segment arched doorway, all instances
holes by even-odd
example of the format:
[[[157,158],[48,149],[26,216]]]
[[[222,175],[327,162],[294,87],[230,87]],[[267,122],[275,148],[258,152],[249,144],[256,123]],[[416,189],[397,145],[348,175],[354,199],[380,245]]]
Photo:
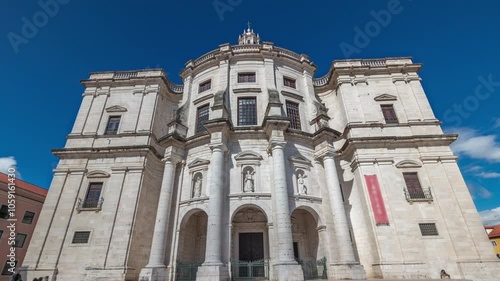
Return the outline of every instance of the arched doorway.
[[[176,271],[176,280],[181,280],[192,281],[196,280],[196,275],[198,267],[204,262],[205,258],[207,228],[208,216],[203,210],[192,210],[186,214],[182,221],[179,237]]]
[[[252,205],[248,205],[242,207],[234,213],[231,223],[231,237],[232,241],[231,254],[231,263],[233,280],[242,279],[268,279],[269,273],[269,267],[268,263],[269,257],[267,216],[259,207]]]
[[[317,232],[325,230],[322,228],[318,228],[318,214],[308,208],[297,208],[292,213],[291,219],[292,223],[292,227],[293,243],[295,259],[301,264],[304,273],[304,277],[306,280],[315,279],[326,279],[326,259],[325,250],[327,247]]]

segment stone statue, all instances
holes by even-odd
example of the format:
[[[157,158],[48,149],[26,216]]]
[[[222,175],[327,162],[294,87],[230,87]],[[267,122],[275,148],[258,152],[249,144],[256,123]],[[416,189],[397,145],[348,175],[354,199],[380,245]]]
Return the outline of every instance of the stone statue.
[[[198,176],[196,180],[194,185],[194,189],[193,196],[194,198],[201,197],[202,183],[202,177],[200,176]]]
[[[246,175],[245,173],[244,182],[244,192],[254,192],[255,189],[254,184],[253,173],[249,170],[248,169]]]
[[[305,195],[307,195],[307,186],[305,184],[305,176],[299,173],[297,181],[299,193]]]

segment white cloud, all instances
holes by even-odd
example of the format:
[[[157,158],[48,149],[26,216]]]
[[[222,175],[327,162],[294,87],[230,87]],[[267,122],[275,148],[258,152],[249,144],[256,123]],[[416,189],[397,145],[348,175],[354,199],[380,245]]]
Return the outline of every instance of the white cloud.
[[[478,197],[483,199],[487,199],[492,197],[493,195],[494,194],[484,187],[480,185],[477,185],[469,182],[468,181],[467,186],[472,197],[475,199]]]
[[[483,178],[500,178],[500,173],[494,172],[482,172],[476,175]]]
[[[8,170],[11,168],[15,168],[17,163],[17,162],[14,157],[0,157],[0,172],[4,173],[8,173]]]
[[[451,148],[455,153],[465,155],[471,158],[476,159],[480,159],[485,160],[491,162],[500,162],[500,143],[496,139],[497,135],[483,135],[479,134],[476,130],[468,128],[453,128],[446,131],[458,133],[459,137],[457,141],[451,145]]]
[[[499,225],[500,223],[500,207],[498,207],[496,208],[479,212],[479,214],[482,219],[484,224],[487,225]]]
[[[480,166],[473,166],[471,167],[470,167],[466,169],[465,168],[465,172],[476,172],[482,170],[482,167]]]
[[[494,128],[499,128],[500,126],[500,118],[496,118],[495,121]]]

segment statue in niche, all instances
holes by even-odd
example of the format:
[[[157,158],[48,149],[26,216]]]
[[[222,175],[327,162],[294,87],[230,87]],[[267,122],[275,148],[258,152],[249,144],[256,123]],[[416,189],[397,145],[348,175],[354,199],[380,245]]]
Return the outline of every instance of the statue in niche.
[[[253,192],[255,191],[254,180],[254,176],[255,172],[250,168],[251,169],[248,169],[244,175],[244,192]]]
[[[201,197],[202,185],[202,176],[199,174],[198,174],[194,183],[193,194],[193,198],[196,198]]]
[[[307,187],[305,183],[305,177],[301,172],[299,175],[298,173],[297,184],[299,193],[303,195],[307,195],[308,189],[307,191]]]

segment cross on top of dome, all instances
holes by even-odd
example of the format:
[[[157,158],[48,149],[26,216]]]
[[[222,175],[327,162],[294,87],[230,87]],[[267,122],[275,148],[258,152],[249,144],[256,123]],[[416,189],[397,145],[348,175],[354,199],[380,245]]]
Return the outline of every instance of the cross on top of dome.
[[[260,38],[259,34],[256,34],[252,28],[251,30],[251,25],[250,20],[247,25],[248,25],[248,28],[247,29],[243,31],[243,34],[239,36],[238,41],[239,45],[254,44],[260,44]]]

